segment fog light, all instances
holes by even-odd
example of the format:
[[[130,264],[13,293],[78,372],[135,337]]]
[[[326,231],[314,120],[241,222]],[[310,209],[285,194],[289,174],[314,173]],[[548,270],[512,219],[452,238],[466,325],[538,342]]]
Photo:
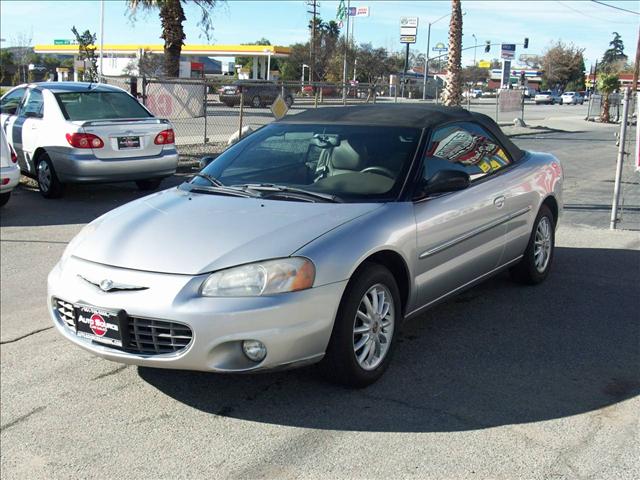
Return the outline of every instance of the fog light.
[[[242,348],[244,353],[249,359],[253,361],[258,362],[262,361],[266,356],[267,352],[266,347],[262,342],[255,340],[245,340],[242,344]]]

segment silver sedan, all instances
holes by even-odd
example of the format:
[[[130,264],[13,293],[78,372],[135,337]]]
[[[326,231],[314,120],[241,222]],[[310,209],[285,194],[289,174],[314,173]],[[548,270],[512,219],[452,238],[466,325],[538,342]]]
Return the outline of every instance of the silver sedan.
[[[460,109],[414,105],[379,105],[320,109],[291,116],[252,133],[217,157],[189,182],[119,207],[92,222],[72,241],[48,278],[48,306],[53,322],[64,337],[92,353],[117,362],[154,367],[225,372],[251,372],[321,362],[322,370],[333,380],[352,386],[365,386],[377,380],[387,368],[403,321],[507,268],[515,280],[533,285],[546,279],[553,261],[554,234],[562,209],[562,169],[555,156],[519,150],[488,117]]]

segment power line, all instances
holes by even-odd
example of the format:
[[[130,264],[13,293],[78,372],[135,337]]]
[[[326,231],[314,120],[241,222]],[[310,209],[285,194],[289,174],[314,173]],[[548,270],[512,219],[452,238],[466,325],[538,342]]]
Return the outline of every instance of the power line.
[[[622,24],[627,25],[636,24],[636,22],[624,22],[612,20],[607,19],[590,15],[580,10],[574,8],[567,4],[563,2],[558,0],[557,3],[570,10],[576,13],[588,18],[606,22],[616,24]]]
[[[637,15],[640,15],[640,12],[638,12],[626,9],[616,6],[607,4],[601,1],[595,0],[590,0],[594,3],[595,3],[611,8],[619,10]]]

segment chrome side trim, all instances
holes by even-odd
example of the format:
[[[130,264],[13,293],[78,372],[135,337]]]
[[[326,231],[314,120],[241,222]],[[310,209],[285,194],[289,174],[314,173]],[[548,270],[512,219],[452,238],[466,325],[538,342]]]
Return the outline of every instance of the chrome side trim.
[[[405,319],[417,314],[423,310],[439,302],[476,283],[478,283],[484,279],[491,276],[499,271],[504,269],[518,262],[524,255],[521,255],[516,258],[470,281],[462,285],[416,309],[405,315]]]
[[[530,206],[499,218],[493,221],[476,228],[455,238],[434,247],[420,254],[418,259],[423,259],[447,249],[455,245],[471,238],[503,224],[511,220],[527,213],[533,208]]]

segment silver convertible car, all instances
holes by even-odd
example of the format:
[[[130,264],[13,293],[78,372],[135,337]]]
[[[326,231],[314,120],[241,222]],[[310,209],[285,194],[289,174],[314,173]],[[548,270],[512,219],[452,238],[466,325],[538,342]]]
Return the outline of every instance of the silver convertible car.
[[[562,208],[562,168],[551,154],[522,151],[513,144],[488,117],[461,109],[395,104],[309,110],[262,127],[226,150],[189,181],[117,208],[88,224],[71,242],[48,278],[48,308],[58,331],[70,341],[105,359],[142,366],[222,372],[252,372],[321,362],[322,370],[335,381],[360,388],[377,380],[387,369],[402,320],[419,315],[427,308],[507,268],[516,280],[533,285],[548,277],[554,254],[554,234]]]

